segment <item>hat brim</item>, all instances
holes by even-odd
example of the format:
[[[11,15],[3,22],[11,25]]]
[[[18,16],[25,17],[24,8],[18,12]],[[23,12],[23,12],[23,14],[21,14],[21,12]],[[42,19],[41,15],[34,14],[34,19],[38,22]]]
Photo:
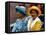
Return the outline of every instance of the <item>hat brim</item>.
[[[38,12],[38,16],[42,15],[41,14],[41,10],[36,6],[31,6],[33,7],[28,8],[28,15],[30,15],[30,11],[33,9],[37,10]]]

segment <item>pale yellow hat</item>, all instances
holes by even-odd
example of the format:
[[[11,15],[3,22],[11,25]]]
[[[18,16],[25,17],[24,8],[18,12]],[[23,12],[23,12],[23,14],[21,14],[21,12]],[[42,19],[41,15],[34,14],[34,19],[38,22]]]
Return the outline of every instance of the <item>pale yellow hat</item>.
[[[41,14],[41,10],[36,6],[31,6],[33,7],[28,8],[28,15],[30,15],[30,11],[33,9],[37,10],[38,12],[38,16],[42,15]]]

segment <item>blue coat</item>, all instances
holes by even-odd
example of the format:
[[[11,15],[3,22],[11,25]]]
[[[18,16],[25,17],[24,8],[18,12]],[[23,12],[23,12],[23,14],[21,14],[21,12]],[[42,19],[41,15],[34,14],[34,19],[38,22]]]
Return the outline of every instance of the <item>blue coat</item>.
[[[22,19],[17,19],[13,27],[12,32],[21,32],[28,31],[27,27],[28,21],[28,20],[33,17],[29,16],[25,18],[21,20]]]

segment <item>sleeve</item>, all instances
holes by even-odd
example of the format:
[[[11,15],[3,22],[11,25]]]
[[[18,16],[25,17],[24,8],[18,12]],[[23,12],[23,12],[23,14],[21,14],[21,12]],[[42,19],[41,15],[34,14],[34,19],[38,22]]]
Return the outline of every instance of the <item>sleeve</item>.
[[[40,31],[41,27],[42,27],[42,25],[41,21],[37,21],[33,27],[32,27],[31,31]]]
[[[15,23],[13,27],[12,32],[15,32],[17,26],[16,23]]]
[[[21,22],[19,21],[20,22],[16,22],[13,27],[12,32],[19,32],[22,26]]]

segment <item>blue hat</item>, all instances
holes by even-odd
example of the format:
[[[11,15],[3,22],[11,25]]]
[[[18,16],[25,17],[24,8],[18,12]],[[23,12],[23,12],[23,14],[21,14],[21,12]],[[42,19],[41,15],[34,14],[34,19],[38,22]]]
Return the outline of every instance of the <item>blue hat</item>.
[[[16,6],[15,9],[16,7],[16,12],[18,12],[24,15],[25,15],[26,8],[23,6]]]

